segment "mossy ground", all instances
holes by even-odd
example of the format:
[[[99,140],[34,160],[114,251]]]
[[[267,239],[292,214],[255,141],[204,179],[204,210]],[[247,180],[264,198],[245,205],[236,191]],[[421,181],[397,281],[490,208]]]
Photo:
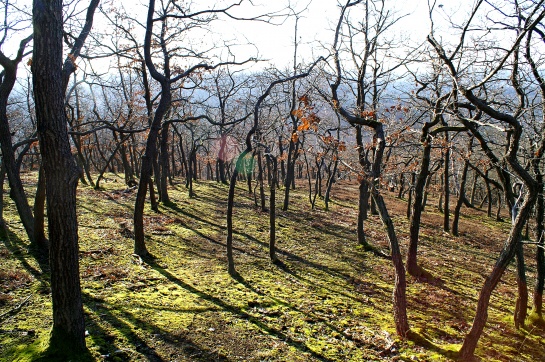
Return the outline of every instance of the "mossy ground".
[[[108,175],[100,191],[80,184],[78,195],[81,277],[89,350],[94,359],[114,361],[289,361],[448,360],[454,356],[471,324],[480,287],[495,261],[510,225],[487,220],[483,213],[470,209],[460,222],[461,237],[455,238],[441,231],[442,217],[430,203],[423,218],[419,256],[422,266],[441,281],[430,283],[408,278],[409,319],[413,332],[407,342],[396,338],[392,315],[393,268],[390,261],[358,248],[355,232],[357,185],[344,182],[335,185],[330,211],[310,210],[306,190],[292,191],[290,211],[278,211],[277,230],[278,264],[270,263],[268,257],[268,215],[258,210],[241,182],[236,197],[234,247],[238,279],[227,274],[225,251],[225,215],[228,186],[202,181],[195,184],[196,197],[191,198],[181,182],[170,189],[171,205],[161,206],[158,214],[146,208],[145,225],[147,246],[156,259],[144,261],[132,255],[132,209],[136,192],[126,192],[120,176]],[[4,194],[7,203],[5,213],[8,232],[0,244],[0,316],[12,310],[30,296],[21,309],[0,320],[0,361],[26,361],[36,359],[46,347],[51,323],[51,306],[47,269],[35,251],[30,250],[13,205]],[[487,325],[476,353],[485,361],[545,361],[545,331],[533,326],[518,331],[513,328],[512,316],[516,295],[516,282],[512,265],[493,294]],[[406,202],[385,195],[402,247],[406,248],[409,224],[404,215]],[[388,244],[377,216],[371,216],[366,225],[368,241],[386,250]],[[528,247],[529,283],[533,282],[533,250]],[[35,174],[27,174],[25,180],[30,191],[35,180]]]

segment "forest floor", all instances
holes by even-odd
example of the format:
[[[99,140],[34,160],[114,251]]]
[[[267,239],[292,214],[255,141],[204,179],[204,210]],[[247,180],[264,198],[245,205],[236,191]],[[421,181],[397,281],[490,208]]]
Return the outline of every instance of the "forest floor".
[[[322,199],[311,211],[306,189],[292,191],[289,212],[278,211],[277,228],[278,266],[268,259],[268,215],[255,207],[253,197],[238,183],[234,216],[234,253],[238,279],[228,276],[225,252],[227,186],[213,182],[196,182],[194,198],[189,198],[183,183],[170,188],[172,204],[155,213],[147,207],[145,213],[146,243],[155,260],[144,261],[133,255],[132,219],[135,191],[126,191],[120,176],[109,175],[100,191],[80,184],[78,190],[81,280],[89,351],[96,361],[372,361],[376,360],[443,361],[453,358],[471,324],[479,291],[507,235],[510,224],[489,219],[483,211],[466,209],[460,223],[461,237],[454,237],[442,231],[442,216],[434,205],[429,205],[423,217],[419,255],[421,265],[440,280],[432,283],[408,277],[408,315],[413,334],[411,340],[400,341],[395,332],[392,313],[393,267],[389,260],[364,251],[357,244],[356,232],[357,187],[354,183],[342,182],[334,185],[329,212],[324,210]],[[52,321],[48,268],[34,257],[12,203],[6,195],[5,217],[8,227],[7,236],[0,241],[0,361],[25,361],[35,359],[46,345]],[[516,297],[515,269],[512,263],[492,296],[488,322],[475,354],[484,361],[545,361],[545,331],[531,325],[518,331],[514,328],[512,318]],[[387,192],[385,197],[404,252],[407,246],[409,223],[405,215],[406,202]],[[366,224],[368,241],[387,251],[386,235],[378,217],[371,215]],[[534,280],[534,249],[527,246],[527,257],[530,294]],[[27,174],[24,181],[30,191],[35,183],[35,174]],[[279,191],[278,204],[284,194]]]

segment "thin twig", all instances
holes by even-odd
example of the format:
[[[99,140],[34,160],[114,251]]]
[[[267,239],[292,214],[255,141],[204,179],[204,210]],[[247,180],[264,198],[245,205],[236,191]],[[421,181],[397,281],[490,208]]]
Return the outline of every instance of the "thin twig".
[[[31,299],[32,295],[33,294],[31,294],[22,301],[19,305],[12,309],[7,312],[6,312],[1,315],[0,316],[0,323],[10,315],[19,312],[26,303]]]

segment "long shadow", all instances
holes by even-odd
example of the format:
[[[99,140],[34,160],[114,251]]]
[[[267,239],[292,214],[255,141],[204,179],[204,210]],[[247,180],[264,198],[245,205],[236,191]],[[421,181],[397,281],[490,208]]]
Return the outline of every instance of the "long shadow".
[[[101,313],[101,318],[106,321],[113,327],[125,336],[129,342],[133,345],[136,351],[145,355],[153,362],[164,362],[165,360],[160,356],[155,351],[148,343],[134,332],[129,324],[116,316],[112,313],[110,308],[106,307],[107,302],[82,291],[83,303],[90,309]],[[112,343],[113,342],[106,332],[95,323],[90,323],[90,326],[94,327],[98,333],[102,333],[102,336],[98,335],[106,342]],[[104,345],[99,344],[100,347],[106,350],[112,350],[108,344],[104,342]],[[93,302],[103,305],[99,308],[92,304]]]
[[[259,328],[267,333],[285,341],[289,345],[301,351],[302,352],[309,353],[314,357],[321,361],[333,361],[326,357],[310,349],[303,343],[295,341],[280,330],[271,327],[262,322],[258,319],[242,310],[242,309],[231,305],[218,298],[208,294],[182,281],[161,267],[153,260],[147,260],[148,265],[161,274],[171,282],[183,288],[192,293],[197,295],[204,300],[208,301],[237,316],[242,319],[247,320]],[[239,280],[240,276],[235,279]]]
[[[221,230],[225,230],[226,226],[215,223],[210,220],[205,219],[200,216],[196,215],[185,210],[179,207],[176,203],[171,203],[167,205],[162,205],[167,209],[169,209],[175,213],[186,216],[187,217],[200,222],[208,224],[217,228]]]
[[[180,225],[206,240],[214,244],[221,246],[225,248],[226,244],[218,241],[215,239],[199,231],[195,228],[193,228],[189,225],[181,220],[178,221],[179,225]],[[265,258],[258,255],[252,253],[246,250],[242,249],[238,247],[233,247],[233,250],[235,250],[241,253],[247,254],[253,256],[257,258]],[[244,234],[236,233],[235,234],[241,235],[246,237]]]
[[[313,319],[314,320],[322,322],[330,329],[342,335],[347,339],[352,341],[357,345],[361,345],[362,342],[354,339],[349,335],[348,335],[341,329],[330,323],[325,318],[310,312],[304,311],[293,305],[271,295],[268,295],[256,288],[250,283],[247,281],[237,272],[233,278],[238,282],[256,294],[272,299],[277,304],[282,305]],[[309,281],[299,276],[281,261],[278,261],[274,264],[287,273],[300,280],[310,283]],[[352,299],[355,299],[349,295],[329,289],[327,290],[340,294]]]
[[[334,277],[342,278],[346,280],[350,279],[351,276],[340,271],[324,265],[310,261],[302,257],[277,247],[276,251],[279,254],[285,256],[288,260],[292,260],[308,266],[321,271],[325,272]],[[218,225],[199,217],[180,208],[175,204],[171,204],[165,207],[183,215],[214,226],[219,227]],[[224,247],[226,247],[226,245],[195,229],[180,220],[180,224],[191,231],[214,244]],[[244,232],[235,232],[235,234],[255,243],[267,249],[268,244]],[[257,255],[237,247],[233,249],[260,259],[264,259],[266,257],[264,256]],[[221,229],[226,229],[222,225]]]
[[[48,255],[46,250],[40,250],[36,245],[29,245],[22,240],[19,236],[10,230],[6,224],[5,229],[5,234],[1,237],[6,247],[28,272],[37,280],[41,283],[42,287],[48,290],[49,286],[48,278],[49,266]],[[37,262],[40,269],[39,270],[30,264],[24,256],[28,254],[31,255]]]

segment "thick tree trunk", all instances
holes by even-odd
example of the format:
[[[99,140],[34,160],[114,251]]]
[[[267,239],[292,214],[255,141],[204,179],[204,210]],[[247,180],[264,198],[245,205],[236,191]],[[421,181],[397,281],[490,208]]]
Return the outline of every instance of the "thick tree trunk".
[[[72,155],[66,123],[67,121],[64,108],[64,91],[62,79],[63,27],[63,5],[61,0],[34,0],[33,7],[34,43],[32,71],[38,134],[46,179],[46,189],[48,213],[48,225],[50,245],[50,266],[53,313],[53,324],[50,340],[50,349],[55,351],[77,353],[86,350],[84,321],[79,274],[78,243],[78,228],[76,212],[76,190],[79,177],[79,171]]]

